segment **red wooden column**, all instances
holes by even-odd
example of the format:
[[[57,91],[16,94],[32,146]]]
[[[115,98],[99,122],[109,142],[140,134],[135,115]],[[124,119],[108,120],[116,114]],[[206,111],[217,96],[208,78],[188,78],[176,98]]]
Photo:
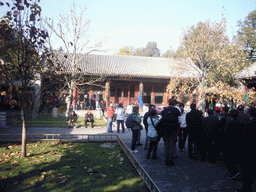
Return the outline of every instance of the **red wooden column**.
[[[92,98],[93,88],[92,87],[94,86],[90,85],[89,97],[89,101],[90,103]]]
[[[169,92],[168,93],[167,104],[168,102],[168,101],[171,97],[172,99],[172,95],[171,91]]]
[[[169,96],[169,92],[167,92],[167,87],[165,88],[164,97],[164,106],[167,106]]]
[[[132,104],[131,103],[130,92],[131,86],[130,85],[132,84],[130,84],[128,90],[128,105]]]
[[[198,108],[198,99],[199,101],[198,89],[199,89],[197,85],[196,90],[196,108]]]
[[[140,82],[139,87],[139,91],[142,96],[143,93],[143,82]]]
[[[106,106],[108,106],[110,97],[110,81],[108,80],[105,85],[105,94]]]
[[[151,97],[152,95],[151,102],[151,103],[155,103],[155,85],[152,85],[152,93]]]

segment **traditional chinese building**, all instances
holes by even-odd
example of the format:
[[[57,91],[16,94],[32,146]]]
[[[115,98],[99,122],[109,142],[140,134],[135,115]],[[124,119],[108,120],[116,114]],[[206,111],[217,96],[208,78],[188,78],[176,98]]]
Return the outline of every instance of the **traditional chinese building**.
[[[244,81],[245,85],[249,88],[253,88],[252,87],[256,88],[256,62],[254,63],[241,71],[236,74],[235,77],[239,79]]]
[[[242,81],[245,87],[245,92],[247,89],[251,89],[253,88],[255,92],[256,88],[256,62],[246,68],[239,72],[235,75],[236,78]],[[256,103],[256,97],[255,100],[254,99],[253,103]]]
[[[88,77],[102,77],[101,81],[93,82],[90,84],[78,86],[76,93],[78,99],[77,103],[82,109],[85,95],[92,99],[96,94],[96,93],[100,95],[100,99],[104,100],[107,102],[114,102],[121,103],[125,106],[131,103],[136,103],[138,98],[139,93],[141,93],[143,102],[144,104],[154,103],[160,106],[166,106],[172,93],[167,91],[167,86],[170,80],[170,77],[176,73],[174,66],[182,62],[183,63],[192,64],[188,61],[178,60],[171,58],[144,57],[136,56],[105,55],[96,55],[90,54],[82,59],[78,67],[83,74]],[[186,78],[193,78],[197,72],[196,69],[188,66],[180,75]],[[62,95],[66,95],[69,93],[65,90],[61,92]],[[72,68],[66,63],[66,69]]]

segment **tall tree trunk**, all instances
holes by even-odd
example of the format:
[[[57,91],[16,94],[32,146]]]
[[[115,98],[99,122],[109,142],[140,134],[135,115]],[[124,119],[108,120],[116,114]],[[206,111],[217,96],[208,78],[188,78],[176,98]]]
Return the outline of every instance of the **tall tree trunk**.
[[[70,109],[71,105],[71,100],[72,100],[70,95],[69,96],[68,95],[69,99],[67,103],[66,113],[65,114],[66,120],[69,120]],[[70,93],[70,92],[69,90],[69,95]]]
[[[68,126],[72,125],[71,124],[71,122],[69,118],[71,111],[71,106],[73,98],[73,90],[74,84],[72,80],[71,85],[71,89],[70,87],[69,92],[70,100],[69,98],[67,105],[66,114],[65,115],[67,121],[68,119]]]
[[[202,111],[204,115],[205,111],[206,104],[205,101],[205,95],[206,93],[201,90],[207,86],[206,81],[206,80],[204,77],[198,87],[199,88],[198,92],[199,91],[198,108],[198,109]]]
[[[23,112],[22,123],[22,144],[21,153],[21,157],[26,157],[26,145],[27,129],[26,114],[27,113],[25,109]]]

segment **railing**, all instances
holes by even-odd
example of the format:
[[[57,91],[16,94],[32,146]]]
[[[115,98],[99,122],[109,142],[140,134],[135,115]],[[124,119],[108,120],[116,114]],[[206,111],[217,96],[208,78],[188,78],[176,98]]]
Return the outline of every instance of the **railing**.
[[[155,192],[160,192],[160,189],[159,189],[151,178],[145,170],[137,160],[131,152],[120,138],[121,137],[117,136],[117,141],[125,153],[127,157],[128,157],[130,161],[138,172],[142,177],[145,183],[150,190],[150,191]]]
[[[71,141],[88,142],[117,142],[131,162],[135,168],[142,177],[145,183],[151,192],[160,192],[160,190],[145,170],[137,160],[128,148],[120,138],[118,135],[106,135],[100,134],[96,135],[84,134],[28,134],[27,137],[27,141],[60,141],[67,142]],[[21,134],[0,134],[0,142],[20,142],[22,137]]]
[[[99,135],[83,134],[28,134],[27,137],[27,141],[61,141],[66,142],[71,141],[88,142],[92,141],[107,142],[116,142],[117,140],[117,135],[105,135],[97,134]],[[0,134],[0,143],[1,141],[4,142],[6,141],[11,142],[20,142],[22,137],[21,134]]]
[[[28,128],[29,127],[34,127],[32,126],[41,127],[68,127],[68,122],[66,121],[29,121],[31,120],[27,121]],[[7,124],[10,126],[20,126],[21,128],[22,124],[22,121],[20,120],[16,120],[14,121],[10,121],[12,122],[8,121]],[[82,121],[78,121],[79,124]]]

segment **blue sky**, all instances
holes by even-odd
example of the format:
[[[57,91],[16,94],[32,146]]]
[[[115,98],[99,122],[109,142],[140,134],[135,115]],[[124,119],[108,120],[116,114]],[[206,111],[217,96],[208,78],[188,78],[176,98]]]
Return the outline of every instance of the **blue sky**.
[[[106,36],[112,39],[105,43],[104,48],[110,48],[112,53],[117,52],[121,47],[130,45],[136,48],[146,46],[147,42],[152,41],[156,41],[162,54],[172,46],[176,49],[179,45],[179,39],[182,33],[182,28],[185,28],[194,25],[200,21],[205,21],[208,19],[220,21],[222,13],[227,19],[227,32],[230,37],[237,32],[237,21],[242,20],[251,12],[256,9],[256,0],[169,0],[111,0],[78,0],[74,1],[66,0],[41,0],[40,3],[43,11],[42,16],[53,17],[60,13],[67,13],[73,2],[79,6],[83,6],[89,4],[87,12],[88,19],[91,19],[91,24],[90,29],[93,35],[91,39]]]

